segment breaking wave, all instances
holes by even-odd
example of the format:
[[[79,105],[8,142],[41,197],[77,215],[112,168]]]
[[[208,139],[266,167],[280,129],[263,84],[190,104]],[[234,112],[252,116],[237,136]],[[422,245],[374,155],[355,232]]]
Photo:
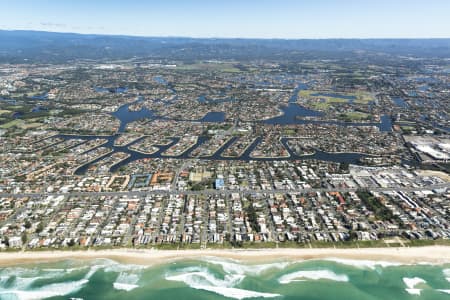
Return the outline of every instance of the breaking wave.
[[[232,274],[251,275],[259,275],[270,270],[276,269],[281,270],[293,263],[291,262],[278,262],[267,264],[252,265],[248,265],[236,260],[230,259],[207,258],[202,261],[212,264],[221,266],[224,272]]]
[[[149,297],[157,299],[160,292],[165,293],[167,289],[175,288],[175,293],[191,290],[192,295],[199,293],[206,297],[225,297],[234,299],[267,298],[292,297],[307,297],[310,288],[317,288],[317,284],[332,289],[348,289],[350,294],[357,290],[360,281],[373,285],[375,277],[379,279],[388,274],[401,284],[393,291],[393,299],[408,296],[425,296],[425,289],[443,297],[450,293],[445,280],[450,281],[450,270],[448,266],[428,266],[423,269],[420,263],[407,267],[402,264],[366,260],[334,259],[299,261],[280,260],[279,262],[269,262],[248,264],[239,260],[211,257],[191,259],[162,264],[155,268],[140,265],[124,264],[108,259],[62,261],[62,263],[0,268],[0,299],[19,299],[30,300],[56,297],[67,298],[74,297],[89,299],[93,290],[97,289],[99,281],[111,299],[123,299],[125,293],[131,298],[142,295],[143,289],[147,289]],[[442,285],[434,286],[429,269],[438,271],[433,273]],[[164,290],[159,290],[162,279]],[[394,267],[401,265],[400,272]],[[415,276],[405,277],[407,273]],[[352,266],[350,273],[347,265]],[[304,282],[297,285],[294,282]],[[393,267],[381,270],[385,267]],[[386,287],[380,284],[380,288]]]
[[[254,298],[256,297],[269,298],[281,296],[278,294],[260,292],[242,289],[234,287],[244,279],[245,275],[239,274],[228,274],[224,276],[224,279],[217,278],[205,268],[201,267],[190,267],[179,270],[176,274],[168,274],[165,280],[182,282],[192,288],[202,290],[209,291],[227,297],[237,299]]]
[[[447,281],[450,282],[450,269],[444,269],[443,272],[444,276],[445,276]]]
[[[383,261],[359,260],[347,259],[333,258],[326,258],[325,261],[332,261],[337,263],[354,267],[359,268],[367,268],[373,270],[377,268],[375,267],[386,267],[399,266],[403,264],[399,263]]]
[[[77,292],[88,283],[90,278],[100,269],[106,272],[116,272],[120,273],[117,279],[113,284],[113,288],[129,291],[137,287],[137,282],[139,279],[139,275],[134,273],[125,273],[128,271],[138,272],[146,267],[141,266],[121,264],[111,260],[105,259],[99,259],[93,261],[90,265],[74,268],[24,268],[20,267],[12,268],[5,268],[0,271],[0,299],[22,299],[27,300],[48,298],[50,297],[63,296]],[[54,283],[50,283],[40,287],[33,287],[33,283],[39,280],[46,279],[59,279],[64,276],[73,272],[82,270],[87,270],[86,274],[79,280]]]
[[[113,287],[118,290],[121,290],[130,291],[138,287],[137,283],[140,279],[139,275],[131,273],[121,272],[114,283],[113,282]]]
[[[0,299],[11,299],[30,300],[47,298],[51,297],[62,296],[76,292],[82,288],[90,280],[86,279],[80,279],[82,280],[61,283],[57,283],[49,284],[39,288],[28,290],[20,290],[16,289],[8,290],[4,290],[0,291]]]
[[[417,277],[411,278],[405,277],[404,276],[403,281],[407,287],[405,290],[410,294],[413,295],[420,295],[422,290],[423,289],[416,288],[417,285],[426,283],[426,281],[421,278]]]
[[[314,270],[312,271],[299,271],[291,273],[281,276],[278,280],[279,283],[284,284],[288,284],[292,282],[301,281],[305,281],[305,279],[314,280],[324,280],[322,279],[336,281],[345,282],[349,281],[348,275],[338,274],[328,270]]]

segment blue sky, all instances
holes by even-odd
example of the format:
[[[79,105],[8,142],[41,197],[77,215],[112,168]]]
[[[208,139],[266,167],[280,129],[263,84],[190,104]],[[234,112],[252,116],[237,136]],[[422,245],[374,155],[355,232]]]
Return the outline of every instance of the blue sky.
[[[137,35],[148,36],[228,37],[277,38],[413,38],[450,37],[450,0],[162,0],[158,1],[146,0],[0,0],[0,29],[25,29],[66,32]]]

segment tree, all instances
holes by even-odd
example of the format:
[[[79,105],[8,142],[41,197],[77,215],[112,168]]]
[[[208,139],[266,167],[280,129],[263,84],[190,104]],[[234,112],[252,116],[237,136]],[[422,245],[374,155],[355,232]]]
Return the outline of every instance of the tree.
[[[352,230],[351,231],[350,229],[349,234],[348,240],[351,241],[358,240],[358,236],[356,231]]]
[[[73,247],[75,245],[75,241],[72,237],[72,240],[71,238],[67,244],[69,247]]]
[[[339,166],[340,173],[341,172],[348,172],[349,168],[349,163],[341,162]]]
[[[224,236],[225,241],[229,242],[231,239],[231,234],[227,232],[225,235],[225,238]]]
[[[27,241],[27,235],[24,231],[21,236],[22,245],[23,243],[25,245]]]
[[[24,226],[26,229],[30,229],[32,225],[30,221],[28,220],[26,220]]]
[[[359,190],[357,193],[358,197],[362,200],[363,204],[371,211],[374,213],[377,218],[381,220],[386,221],[394,220],[400,223],[400,218],[399,220],[398,216],[394,216],[391,210],[386,207],[379,199],[373,196],[370,192]]]
[[[42,222],[41,222],[37,225],[36,232],[37,233],[39,233],[43,231],[44,227]]]
[[[251,227],[253,231],[258,232],[259,230],[259,225],[257,221],[257,215],[255,210],[252,204],[250,204],[247,208],[247,217]]]

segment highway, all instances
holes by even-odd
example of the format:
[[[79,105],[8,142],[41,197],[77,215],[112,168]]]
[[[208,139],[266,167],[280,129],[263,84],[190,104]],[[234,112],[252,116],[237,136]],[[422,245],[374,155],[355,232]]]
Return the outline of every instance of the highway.
[[[0,197],[18,198],[27,197],[37,197],[58,196],[62,195],[69,196],[90,196],[94,197],[107,196],[135,196],[158,195],[177,195],[181,194],[186,195],[229,195],[233,193],[245,194],[266,193],[268,194],[273,193],[300,193],[323,192],[340,192],[344,193],[349,192],[354,192],[363,189],[378,192],[387,192],[398,191],[411,192],[427,190],[446,189],[446,190],[450,189],[450,183],[445,183],[418,187],[390,187],[384,188],[380,187],[354,188],[316,188],[294,189],[268,189],[262,190],[250,189],[228,190],[222,190],[208,189],[199,191],[174,189],[166,190],[127,191],[80,192],[74,191],[66,193],[59,192],[47,193],[0,193]]]

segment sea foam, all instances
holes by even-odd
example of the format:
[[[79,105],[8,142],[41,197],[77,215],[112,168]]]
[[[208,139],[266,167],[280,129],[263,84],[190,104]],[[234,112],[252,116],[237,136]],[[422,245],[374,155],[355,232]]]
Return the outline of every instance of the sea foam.
[[[113,287],[116,289],[121,290],[130,291],[138,287],[137,283],[139,280],[139,275],[131,273],[121,272],[114,283],[113,282]]]
[[[64,269],[49,269],[41,270],[37,268],[28,269],[18,267],[20,268],[11,268],[3,269],[0,273],[0,288],[5,288],[5,284],[9,282],[8,289],[20,290],[25,289],[30,286],[37,280],[42,279],[48,279],[57,278],[61,276],[65,273]]]
[[[140,280],[140,272],[149,267],[145,266],[132,264],[125,264],[119,263],[113,260],[103,258],[101,259],[97,259],[91,267],[90,272],[89,270],[88,275],[94,274],[98,269],[102,269],[105,272],[111,272],[120,273],[113,285],[114,289],[121,290],[130,291],[140,286],[136,283]]]
[[[224,272],[231,274],[238,274],[245,275],[243,274],[252,275],[260,275],[265,272],[272,269],[283,269],[289,266],[290,262],[278,262],[267,264],[254,264],[256,265],[244,264],[239,261],[231,259],[210,258],[206,258],[204,261],[211,264],[220,265]]]
[[[134,265],[121,264],[109,259],[96,259],[90,265],[77,268],[46,268],[42,269],[36,268],[7,268],[0,271],[0,299],[6,298],[19,299],[39,299],[58,296],[63,296],[77,291],[86,284],[89,280],[100,268],[107,272],[120,272],[119,276],[113,284],[114,289],[129,291],[138,287],[137,283],[139,279],[139,275],[135,273],[147,267]],[[30,288],[36,280],[59,278],[71,272],[84,269],[88,270],[81,280],[62,283],[53,283],[37,288]]]
[[[40,270],[37,268],[30,269],[22,268],[12,268],[2,271],[2,279],[13,276],[14,280],[12,285],[6,289],[3,285],[0,291],[0,299],[16,299],[27,300],[40,299],[59,296],[62,296],[76,292],[89,282],[90,277],[102,266],[98,265],[90,266],[90,269],[82,279],[74,281],[55,283],[48,284],[37,288],[30,288],[33,282],[40,279],[48,279],[57,278],[66,273],[66,269],[46,269]]]
[[[118,290],[121,290],[130,291],[138,287],[139,287],[139,285],[133,284],[128,284],[124,283],[114,282],[113,285],[114,288]]]
[[[279,283],[284,284],[288,284],[292,282],[300,281],[304,281],[304,279],[317,280],[321,280],[323,279],[335,281],[345,282],[349,281],[348,276],[343,274],[337,274],[331,271],[327,270],[314,270],[310,271],[299,271],[283,275],[278,279]]]
[[[444,269],[443,272],[444,276],[445,276],[447,281],[450,282],[450,269]]]
[[[327,258],[323,260],[330,261],[332,261],[340,264],[352,266],[358,268],[366,268],[374,270],[377,266],[382,267],[383,267],[399,266],[403,264],[399,263],[383,261],[359,260],[350,259],[332,258]]]
[[[231,287],[236,285],[240,283],[245,277],[245,276],[238,274],[229,274],[225,275],[223,280],[219,279],[209,272],[207,268],[201,267],[190,267],[179,270],[176,275],[168,276],[165,279],[175,281],[181,281],[186,282],[186,278],[197,283],[202,284],[213,286],[218,286]]]
[[[118,272],[135,271],[139,270],[140,271],[148,268],[148,266],[132,264],[124,264],[116,262],[112,260],[105,260],[103,265],[104,267],[103,268],[105,272]]]
[[[253,298],[257,297],[266,298],[276,297],[280,296],[279,294],[265,293],[237,288],[233,287],[240,283],[245,276],[241,274],[227,274],[223,280],[216,277],[205,268],[201,267],[190,267],[179,270],[176,274],[166,276],[166,280],[173,281],[183,282],[191,288],[213,292],[220,295],[231,298],[238,299]]]
[[[280,297],[281,295],[280,294],[266,293],[259,292],[241,289],[237,288],[217,287],[206,286],[198,285],[191,285],[192,288],[204,290],[216,293],[229,298],[239,299],[254,298],[269,298]]]
[[[405,277],[404,276],[403,281],[407,287],[405,290],[410,294],[413,295],[420,295],[422,289],[420,289],[416,288],[417,285],[422,284],[427,282],[421,278],[417,277],[411,278]]]
[[[88,281],[87,279],[81,279],[83,280],[61,283],[56,283],[47,285],[36,289],[30,290],[10,290],[0,291],[0,298],[5,298],[5,296],[11,299],[16,298],[22,300],[31,300],[47,298],[59,296],[63,296],[77,291],[83,287]]]

